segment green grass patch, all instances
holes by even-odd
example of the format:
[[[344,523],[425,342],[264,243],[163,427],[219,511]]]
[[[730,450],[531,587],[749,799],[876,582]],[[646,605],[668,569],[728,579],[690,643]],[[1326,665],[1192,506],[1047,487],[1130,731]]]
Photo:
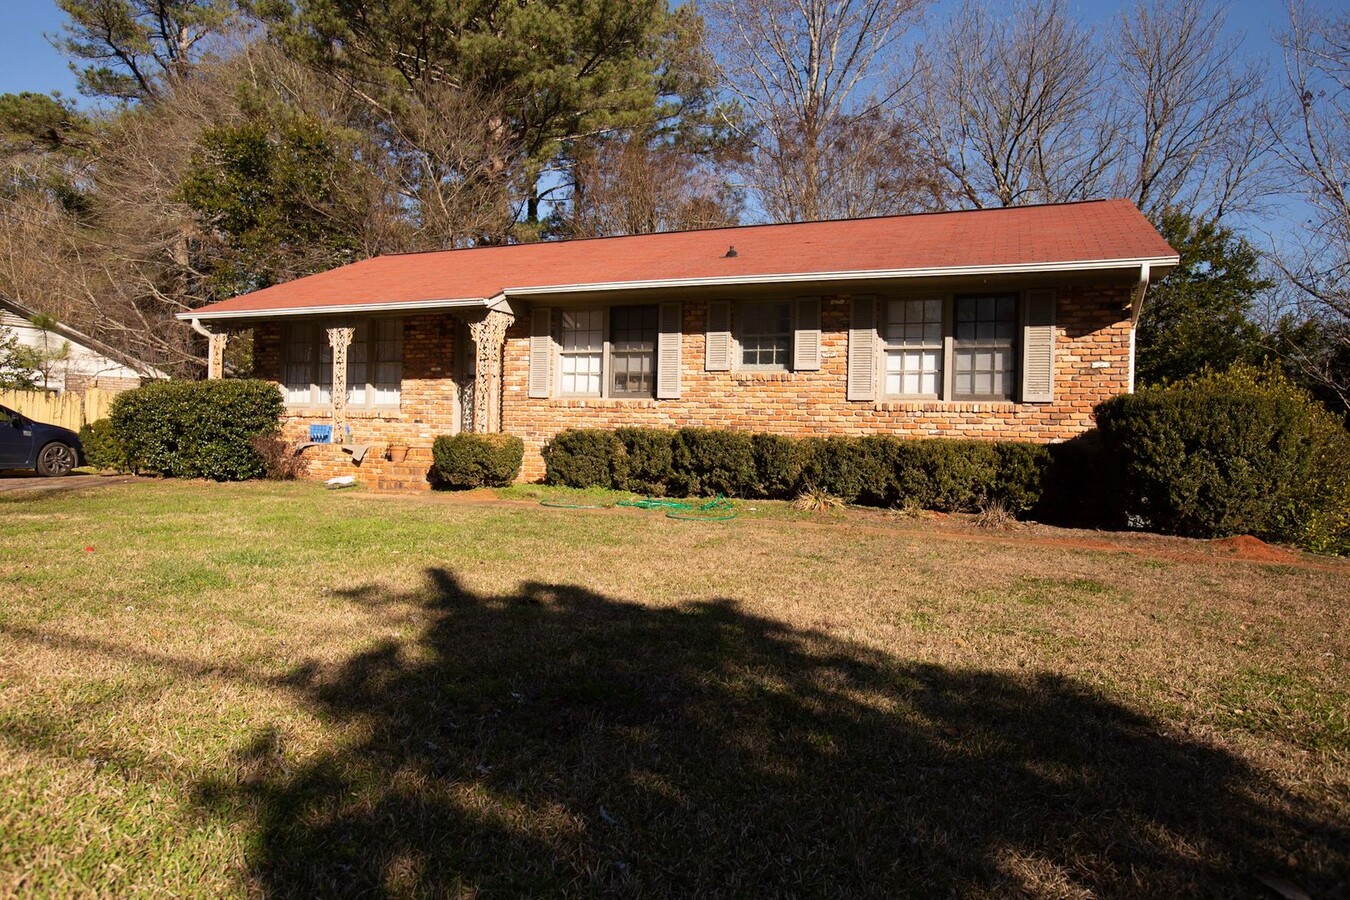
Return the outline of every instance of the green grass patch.
[[[788,504],[738,502],[741,518],[712,529],[669,520],[658,511],[589,510],[326,491],[317,485],[163,481],[5,503],[0,572],[0,892],[65,896],[769,896],[1246,895],[1253,871],[1280,873],[1316,895],[1333,895],[1350,860],[1338,835],[1350,773],[1344,711],[1350,691],[1341,573],[1304,570],[1263,574],[1260,585],[1279,601],[1278,631],[1258,616],[1248,564],[1172,562],[1164,580],[1146,558],[1117,553],[1090,556],[1032,543],[953,540],[884,518],[800,516],[832,527],[803,527]],[[500,498],[612,500],[630,494],[506,488]]]

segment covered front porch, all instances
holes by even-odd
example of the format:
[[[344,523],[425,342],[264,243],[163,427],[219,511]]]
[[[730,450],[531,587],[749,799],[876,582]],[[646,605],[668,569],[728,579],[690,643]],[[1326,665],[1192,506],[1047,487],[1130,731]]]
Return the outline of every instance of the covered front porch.
[[[507,332],[517,318],[511,307],[481,303],[434,310],[373,311],[368,315],[274,315],[243,321],[193,322],[209,343],[208,378],[224,377],[226,349],[232,339],[251,331],[254,375],[277,383],[287,400],[282,426],[285,437],[297,445],[310,466],[306,477],[322,480],[341,475],[354,475],[366,486],[395,490],[426,488],[433,441],[442,434],[498,432],[502,428],[503,354]]]

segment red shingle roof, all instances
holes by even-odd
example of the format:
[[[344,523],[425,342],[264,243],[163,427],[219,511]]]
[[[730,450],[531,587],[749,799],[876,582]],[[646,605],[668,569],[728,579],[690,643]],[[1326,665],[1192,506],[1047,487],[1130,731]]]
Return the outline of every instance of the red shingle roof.
[[[765,225],[584,240],[535,243],[377,257],[209,305],[193,314],[208,318],[218,313],[233,314],[326,307],[482,299],[566,286],[680,281],[716,283],[830,275],[940,269],[1024,267],[1126,261],[1175,259],[1176,253],[1129,200],[1106,200],[1067,204],[779,225]],[[731,245],[738,251],[734,258],[725,257]]]

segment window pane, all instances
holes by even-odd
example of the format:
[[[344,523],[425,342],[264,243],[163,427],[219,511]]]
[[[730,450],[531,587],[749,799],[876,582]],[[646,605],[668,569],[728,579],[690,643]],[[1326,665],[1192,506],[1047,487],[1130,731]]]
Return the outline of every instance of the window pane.
[[[887,348],[886,367],[886,394],[938,398],[942,381],[943,303],[940,298],[890,300],[887,305],[884,332]]]
[[[589,354],[572,353],[562,357],[562,392],[572,394],[600,394],[600,379],[601,359],[599,353]]]
[[[657,334],[657,306],[647,306],[615,307],[610,310],[611,334],[611,360],[612,370],[611,393],[620,396],[655,396],[654,362]]]
[[[958,396],[1012,398],[1014,383],[1014,346],[1016,334],[1016,296],[1000,295],[960,297],[956,299],[955,351],[956,380],[955,392]]]
[[[603,341],[603,311],[599,309],[593,310],[564,311],[562,317],[562,350],[567,351],[598,351],[602,349]]]
[[[313,375],[316,328],[312,323],[293,323],[286,326],[284,334],[284,360],[283,384],[286,404],[303,405],[312,402]]]
[[[381,319],[374,322],[371,329],[372,339],[370,354],[373,364],[370,369],[370,401],[372,405],[395,406],[399,404],[401,387],[402,319]]]
[[[349,406],[365,406],[367,397],[369,329],[364,321],[356,326],[351,344],[348,348],[347,381],[347,402]]]
[[[561,313],[560,355],[561,378],[560,392],[566,394],[600,395],[600,384],[604,313],[601,309],[565,310]]]
[[[791,344],[791,308],[789,302],[755,302],[739,304],[735,314],[735,328],[740,351],[740,364],[745,367],[784,369],[788,367]]]

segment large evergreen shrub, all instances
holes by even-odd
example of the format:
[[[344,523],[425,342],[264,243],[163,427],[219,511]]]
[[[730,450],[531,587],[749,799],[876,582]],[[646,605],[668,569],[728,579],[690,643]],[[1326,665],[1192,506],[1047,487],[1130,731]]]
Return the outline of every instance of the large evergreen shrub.
[[[736,497],[755,496],[758,481],[752,436],[747,432],[708,428],[683,428],[676,432],[673,447],[673,467],[670,480],[672,489],[689,496],[721,494]]]
[[[167,476],[208,478],[220,481],[240,480],[262,476],[264,464],[249,443],[254,435],[276,431],[283,406],[281,393],[275,384],[261,380],[230,380],[196,382],[174,381],[154,382],[115,397],[110,412],[113,433],[125,452],[126,465],[135,472],[154,472]]]
[[[627,427],[615,429],[614,436],[619,446],[611,470],[611,487],[636,493],[663,496],[668,492],[673,470],[675,431],[663,429]]]
[[[1267,540],[1292,542],[1316,550],[1343,553],[1350,549],[1350,438],[1339,421],[1302,390],[1278,374],[1240,366],[1224,374],[1207,374],[1176,384],[1112,398],[1096,407],[1097,422],[1109,454],[1119,468],[1125,512],[1153,529],[1178,534],[1209,537],[1248,533]]]

